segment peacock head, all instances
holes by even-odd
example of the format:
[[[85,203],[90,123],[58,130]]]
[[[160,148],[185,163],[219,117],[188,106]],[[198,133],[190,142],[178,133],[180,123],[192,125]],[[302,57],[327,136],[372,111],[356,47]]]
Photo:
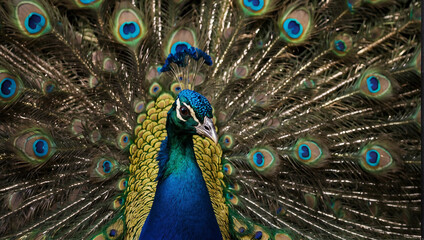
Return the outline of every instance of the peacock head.
[[[194,91],[190,90],[182,90],[177,97],[177,98],[172,107],[168,113],[168,124],[176,134],[191,135],[197,134],[207,137],[211,139],[217,144],[217,134],[213,122],[212,108],[208,100],[202,95]]]

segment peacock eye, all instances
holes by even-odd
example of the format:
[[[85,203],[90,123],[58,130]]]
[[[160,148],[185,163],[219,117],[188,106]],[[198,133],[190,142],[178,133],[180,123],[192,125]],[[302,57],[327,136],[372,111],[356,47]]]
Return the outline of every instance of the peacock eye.
[[[12,102],[16,100],[21,94],[23,89],[23,85],[19,78],[8,73],[6,70],[0,69],[0,104],[2,103],[7,104]]]
[[[255,148],[251,149],[248,155],[248,162],[253,169],[259,173],[263,175],[268,176],[272,175],[272,173],[274,173],[278,166],[279,162],[279,155],[272,148],[268,147],[258,147],[260,148]]]
[[[361,150],[359,162],[360,166],[365,170],[371,173],[375,174],[388,172],[388,170],[392,169],[395,165],[394,159],[388,149],[384,148],[381,146],[375,144],[371,144],[366,146]]]
[[[182,117],[186,117],[190,115],[189,109],[187,107],[183,106],[180,108],[180,113]]]
[[[110,157],[101,157],[97,159],[96,159],[94,163],[94,166],[91,172],[91,176],[93,179],[100,180],[100,181],[105,180],[114,175],[119,167],[118,162],[114,159]]]
[[[19,150],[24,160],[34,164],[44,163],[51,158],[55,151],[55,144],[51,138],[46,134],[44,134],[41,130],[35,129],[28,129],[15,138],[14,142],[14,146]]]
[[[393,91],[393,81],[388,77],[382,74],[375,69],[368,70],[361,76],[358,87],[361,93],[368,97],[377,99],[381,99],[385,98],[390,97]]]
[[[295,145],[293,149],[293,154],[295,158],[297,161],[310,167],[319,167],[323,164],[327,154],[325,148],[324,144],[314,141],[307,139],[299,139]]]

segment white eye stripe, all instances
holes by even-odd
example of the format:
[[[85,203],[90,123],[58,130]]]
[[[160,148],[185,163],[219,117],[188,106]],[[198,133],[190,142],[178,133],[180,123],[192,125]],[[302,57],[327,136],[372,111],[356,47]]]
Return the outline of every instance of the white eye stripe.
[[[188,105],[183,102],[182,104],[189,109],[191,117],[199,124],[200,124],[200,123],[196,116],[194,111],[191,107],[191,106]],[[176,104],[177,102],[177,106],[176,113],[177,111],[177,116],[181,121],[186,122],[186,120],[181,116],[180,111],[181,104],[179,99],[177,99]]]
[[[190,107],[192,106],[186,105],[183,101],[184,106],[186,106],[189,110],[192,117],[199,125],[200,123],[196,116],[194,110]]]
[[[180,102],[180,101],[178,98],[176,102],[177,103],[177,107],[176,111],[178,119],[179,119],[184,122],[186,122],[186,120],[181,117],[180,112],[180,105],[181,107]]]

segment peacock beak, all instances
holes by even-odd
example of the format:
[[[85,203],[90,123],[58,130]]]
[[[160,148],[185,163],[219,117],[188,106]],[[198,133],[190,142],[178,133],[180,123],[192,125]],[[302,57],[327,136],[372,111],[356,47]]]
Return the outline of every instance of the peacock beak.
[[[218,142],[218,138],[212,119],[205,116],[203,123],[204,124],[200,124],[194,128],[196,128],[196,130],[197,134],[207,137],[214,141],[216,143]]]

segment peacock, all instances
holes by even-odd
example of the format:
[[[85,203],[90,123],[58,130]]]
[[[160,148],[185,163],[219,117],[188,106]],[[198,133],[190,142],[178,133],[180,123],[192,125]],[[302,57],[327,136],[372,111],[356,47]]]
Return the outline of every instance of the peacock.
[[[421,221],[421,2],[416,0],[230,0],[226,1],[204,0],[118,0],[1,0],[0,5],[0,209],[0,239],[16,240],[45,239],[139,240],[158,239],[252,239],[271,240],[340,239],[420,239]]]

